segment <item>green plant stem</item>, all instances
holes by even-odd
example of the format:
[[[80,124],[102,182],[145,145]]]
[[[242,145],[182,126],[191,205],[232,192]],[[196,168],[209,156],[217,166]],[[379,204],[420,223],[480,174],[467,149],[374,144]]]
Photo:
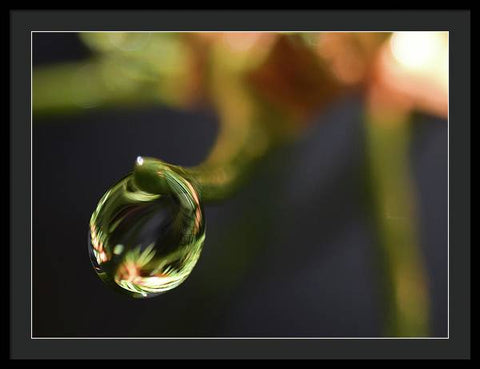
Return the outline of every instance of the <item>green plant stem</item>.
[[[429,301],[425,269],[419,242],[415,204],[415,193],[410,173],[409,156],[409,128],[410,118],[408,114],[400,113],[382,117],[379,114],[367,113],[366,121],[368,157],[371,172],[372,190],[377,225],[379,233],[378,250],[380,255],[385,302],[385,333],[390,336],[429,336]]]
[[[116,70],[109,70],[109,65],[102,59],[98,58],[83,62],[75,62],[35,68],[32,77],[32,110],[36,116],[49,114],[68,113],[76,113],[92,108],[115,106],[136,106],[155,103],[176,107],[181,106],[181,92],[169,87],[174,81],[158,79],[154,81],[143,81],[125,77],[121,78],[115,76]],[[162,90],[159,86],[166,86]]]
[[[213,103],[220,120],[219,133],[216,142],[205,161],[195,167],[188,168],[180,167],[173,167],[191,181],[197,188],[203,202],[208,203],[220,201],[232,195],[244,181],[255,164],[277,141],[268,131],[266,123],[274,119],[279,121],[284,118],[276,116],[275,112],[256,96],[249,88],[241,71],[233,70],[222,59],[221,50],[217,50],[210,62],[210,91]],[[157,175],[165,165],[162,161],[152,158],[144,158],[142,166],[135,165],[134,173],[143,177],[148,177],[152,188],[164,189],[163,179]]]

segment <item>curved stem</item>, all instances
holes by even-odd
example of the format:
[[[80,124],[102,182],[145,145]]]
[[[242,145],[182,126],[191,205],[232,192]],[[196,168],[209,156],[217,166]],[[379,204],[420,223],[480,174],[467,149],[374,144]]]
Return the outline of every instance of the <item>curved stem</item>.
[[[220,122],[220,130],[219,135],[210,153],[204,162],[195,167],[187,168],[176,166],[171,166],[191,181],[196,186],[203,202],[221,201],[231,195],[239,186],[255,163],[269,148],[274,142],[266,130],[265,121],[272,119],[271,108],[267,109],[263,102],[254,95],[245,82],[244,74],[228,68],[222,58],[222,50],[218,49],[212,58],[210,68],[211,94],[214,106],[219,116]],[[134,174],[139,178],[143,178],[142,183],[150,182],[149,189],[161,191],[163,187],[163,179],[158,175],[165,163],[157,159],[151,158],[143,158],[142,165],[135,165]]]

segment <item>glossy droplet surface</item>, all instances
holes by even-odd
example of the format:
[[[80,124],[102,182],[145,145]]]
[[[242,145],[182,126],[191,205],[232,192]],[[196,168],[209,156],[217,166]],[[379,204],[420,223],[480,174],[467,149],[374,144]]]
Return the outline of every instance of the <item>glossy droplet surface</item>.
[[[99,202],[90,220],[89,251],[94,268],[102,280],[110,286],[133,297],[147,297],[154,296],[178,286],[189,276],[200,255],[205,236],[204,214],[199,201],[199,197],[193,186],[184,178],[175,172],[167,168],[161,174],[167,184],[168,191],[164,194],[156,194],[143,191],[138,188],[132,175],[127,176],[106,192]]]

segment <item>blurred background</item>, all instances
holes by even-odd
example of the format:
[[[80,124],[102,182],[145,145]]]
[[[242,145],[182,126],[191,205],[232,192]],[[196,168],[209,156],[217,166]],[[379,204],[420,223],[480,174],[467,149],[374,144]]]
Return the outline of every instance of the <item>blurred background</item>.
[[[447,178],[448,152],[448,41],[444,33],[418,32],[410,33],[205,34],[33,33],[33,336],[48,337],[320,337],[446,336],[448,299]],[[230,198],[206,207],[207,235],[200,260],[185,284],[153,299],[135,300],[108,289],[95,274],[87,252],[88,222],[99,199],[110,186],[131,171],[137,155],[152,156],[176,165],[195,166],[208,158],[225,124],[224,110],[219,114],[218,95],[224,94],[236,113],[235,87],[228,78],[215,81],[216,65],[246,82],[271,115],[262,133],[270,138],[248,178]]]

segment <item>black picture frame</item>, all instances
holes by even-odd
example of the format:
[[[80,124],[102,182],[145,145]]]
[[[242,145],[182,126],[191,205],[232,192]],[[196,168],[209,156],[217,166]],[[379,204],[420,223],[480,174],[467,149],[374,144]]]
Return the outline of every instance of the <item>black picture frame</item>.
[[[412,10],[380,11],[336,11],[332,10],[284,11],[156,11],[111,10],[42,11],[12,10],[10,16],[10,277],[10,359],[234,359],[415,359],[464,359],[470,357],[470,80],[470,11],[416,11]],[[83,31],[87,30],[143,30],[196,31],[200,30],[319,31],[369,31],[428,30],[449,31],[450,54],[449,135],[449,333],[448,339],[281,339],[265,339],[259,340],[218,338],[206,339],[101,339],[31,339],[31,247],[31,153],[31,113],[30,109],[31,95],[31,31]]]

